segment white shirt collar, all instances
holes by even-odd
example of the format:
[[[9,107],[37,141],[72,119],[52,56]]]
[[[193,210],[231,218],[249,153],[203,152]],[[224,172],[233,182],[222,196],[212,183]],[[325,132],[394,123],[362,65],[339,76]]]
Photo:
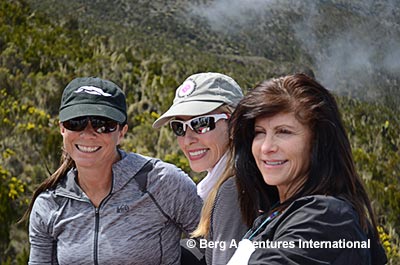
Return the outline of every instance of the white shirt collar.
[[[197,186],[197,192],[200,197],[204,200],[205,200],[212,189],[215,185],[222,174],[224,173],[227,161],[227,156],[228,158],[227,151],[220,159],[214,167],[209,171],[205,178],[203,178]]]

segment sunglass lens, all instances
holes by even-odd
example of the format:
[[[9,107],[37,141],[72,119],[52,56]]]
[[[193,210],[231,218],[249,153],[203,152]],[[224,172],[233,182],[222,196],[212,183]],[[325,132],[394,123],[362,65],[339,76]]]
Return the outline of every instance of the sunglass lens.
[[[79,117],[77,118],[71,119],[63,122],[63,126],[67,129],[73,131],[84,131],[88,124],[89,119],[93,129],[98,133],[108,133],[113,132],[117,129],[118,125],[118,122],[107,118],[101,117]]]
[[[63,122],[63,126],[67,129],[73,131],[81,131],[85,129],[88,123],[88,118],[86,117],[79,117],[77,118],[71,119]]]
[[[206,116],[207,117],[200,117],[191,121],[191,125],[194,131],[199,134],[203,134],[214,129],[215,128],[215,124],[214,119],[215,118]]]
[[[171,127],[174,133],[178,136],[183,136],[185,135],[184,124],[182,122],[176,121],[172,121],[170,124]]]
[[[90,121],[93,128],[97,133],[108,133],[113,132],[117,129],[118,125],[118,122],[106,118],[100,117],[91,117]]]

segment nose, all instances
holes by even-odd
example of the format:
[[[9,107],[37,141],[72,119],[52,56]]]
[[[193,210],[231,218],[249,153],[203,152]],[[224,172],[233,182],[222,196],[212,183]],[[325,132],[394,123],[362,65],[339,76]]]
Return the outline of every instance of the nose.
[[[189,145],[193,143],[197,142],[198,138],[197,137],[197,133],[196,133],[192,130],[191,129],[188,125],[186,128],[185,136],[184,134],[183,138],[184,136],[184,141],[185,145]]]
[[[89,120],[87,125],[83,131],[81,131],[81,135],[90,135],[88,136],[96,135],[96,131],[94,129],[91,124],[91,121]]]
[[[266,135],[263,142],[261,146],[261,149],[262,153],[267,154],[267,153],[276,152],[278,149],[278,147],[274,138],[272,137],[274,136]]]

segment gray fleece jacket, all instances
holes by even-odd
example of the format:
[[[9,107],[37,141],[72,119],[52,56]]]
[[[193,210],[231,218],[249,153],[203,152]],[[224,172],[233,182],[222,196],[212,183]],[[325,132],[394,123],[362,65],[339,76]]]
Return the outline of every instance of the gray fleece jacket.
[[[163,210],[167,214],[186,231],[190,232],[194,230],[198,222],[202,204],[201,198],[197,196],[196,187],[192,180],[182,171],[174,166],[156,159],[143,157],[137,154],[120,151],[122,156],[121,160],[113,165],[113,184],[110,194],[103,200],[98,208],[93,205],[75,181],[77,172],[74,168],[65,176],[55,189],[45,191],[37,197],[30,216],[29,235],[31,247],[29,265],[42,264],[179,264],[180,258],[180,245],[181,231],[176,225],[165,217],[150,198],[149,194],[141,192],[135,178],[146,162],[150,160],[154,165],[147,173],[147,189],[155,198]]]

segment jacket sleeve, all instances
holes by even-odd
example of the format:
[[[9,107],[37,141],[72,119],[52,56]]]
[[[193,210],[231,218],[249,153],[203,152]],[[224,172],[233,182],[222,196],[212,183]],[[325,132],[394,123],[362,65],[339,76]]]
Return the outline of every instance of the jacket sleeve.
[[[332,199],[310,196],[295,202],[278,218],[270,223],[260,236],[256,237],[253,242],[259,244],[250,259],[249,264],[306,264],[310,265],[317,264],[328,264],[337,265],[341,264],[364,265],[371,264],[370,249],[366,247],[362,248],[351,247],[345,243],[352,244],[357,241],[366,244],[368,243],[368,238],[359,225],[359,221],[357,215],[351,206],[344,201],[331,197]],[[268,242],[269,246],[261,245]]]
[[[180,225],[187,234],[191,233],[197,227],[203,202],[201,198],[197,194],[196,185],[188,175],[174,165],[160,161],[156,162],[148,184],[150,190],[161,205],[163,209],[174,221]]]
[[[38,196],[33,206],[30,216],[29,230],[30,252],[29,265],[44,264],[58,264],[56,256],[56,243],[51,233],[51,223],[50,218],[52,209],[51,202],[52,201],[46,198],[48,193],[42,194]]]

